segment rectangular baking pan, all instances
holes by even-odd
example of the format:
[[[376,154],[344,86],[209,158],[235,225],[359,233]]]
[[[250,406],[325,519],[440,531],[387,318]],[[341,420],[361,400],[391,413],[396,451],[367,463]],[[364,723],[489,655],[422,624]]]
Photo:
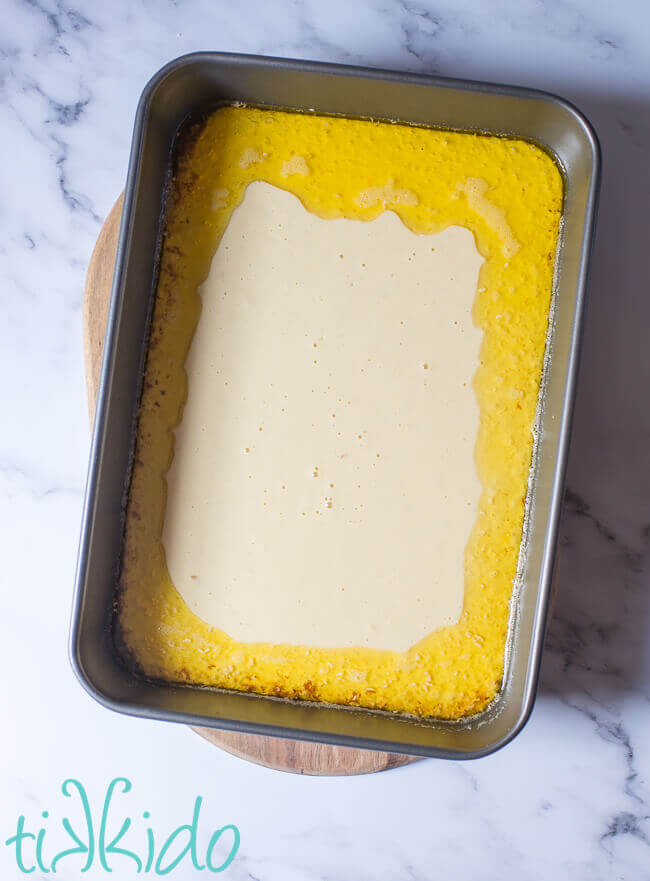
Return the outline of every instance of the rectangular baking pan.
[[[460,759],[484,756],[508,742],[524,726],[534,703],[550,600],[583,320],[585,289],[599,183],[599,145],[587,120],[574,107],[551,95],[518,88],[344,66],[218,53],[199,53],[176,59],[161,70],[146,86],[137,109],[115,269],[89,467],[78,562],[70,646],[72,664],[83,685],[99,702],[115,710],[151,718],[419,755]],[[122,665],[112,646],[111,623],[133,437],[151,304],[154,296],[165,192],[173,140],[183,120],[221,104],[235,101],[305,111],[393,120],[458,130],[510,135],[534,141],[552,153],[564,171],[566,192],[555,285],[555,302],[540,406],[535,464],[530,484],[528,528],[510,624],[509,645],[502,689],[493,703],[480,715],[459,722],[419,721],[386,713],[287,701],[235,692],[148,682],[136,677]]]

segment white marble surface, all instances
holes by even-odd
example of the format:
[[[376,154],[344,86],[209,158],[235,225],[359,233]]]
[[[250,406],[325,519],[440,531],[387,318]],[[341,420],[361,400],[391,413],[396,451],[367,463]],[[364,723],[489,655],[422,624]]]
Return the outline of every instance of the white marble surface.
[[[37,828],[79,811],[60,795],[61,782],[71,776],[83,781],[96,805],[111,778],[124,774],[133,781],[130,812],[150,811],[159,834],[190,819],[195,795],[203,795],[208,825],[236,823],[241,831],[241,850],[223,877],[269,881],[434,879],[650,879],[650,672],[649,668],[650,470],[648,466],[650,355],[648,344],[650,255],[650,10],[643,0],[493,0],[345,0],[240,0],[120,0],[69,4],[69,0],[0,0],[0,425],[1,665],[5,712],[0,740],[0,864],[2,878],[22,877],[4,840],[14,832],[19,813]],[[495,756],[465,765],[432,761],[368,778],[306,779],[261,769],[221,753],[182,727],[116,716],[94,703],[74,680],[65,651],[89,435],[82,371],[80,304],[85,268],[95,237],[125,178],[132,121],[139,92],[155,69],[179,54],[199,49],[246,51],[426,71],[543,87],[567,96],[587,112],[600,133],[604,152],[604,185],[562,539],[562,559],[555,619],[548,635],[540,695],[532,720],[519,738]],[[58,865],[58,877],[78,878],[83,860],[70,857]],[[132,878],[132,863],[117,858],[115,877]],[[205,877],[184,864],[171,877]],[[105,877],[104,869],[93,867],[86,877]],[[45,852],[59,835],[50,830]]]

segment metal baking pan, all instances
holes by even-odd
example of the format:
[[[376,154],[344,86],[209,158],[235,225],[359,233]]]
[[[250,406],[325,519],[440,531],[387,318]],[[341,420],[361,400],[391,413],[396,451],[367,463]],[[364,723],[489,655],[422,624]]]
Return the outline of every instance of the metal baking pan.
[[[115,269],[95,421],[79,551],[70,646],[73,667],[85,688],[106,707],[140,716],[248,732],[421,755],[460,759],[484,756],[508,742],[524,726],[534,703],[551,590],[582,330],[586,281],[599,183],[599,145],[591,125],[574,107],[551,95],[518,88],[344,66],[219,53],[199,53],[176,59],[161,70],[146,86],[137,109]],[[420,721],[380,712],[282,700],[229,691],[154,683],[136,677],[123,666],[113,648],[111,622],[132,444],[151,303],[154,296],[165,189],[174,138],[183,120],[220,104],[236,101],[292,109],[407,122],[459,130],[511,135],[534,141],[554,155],[564,172],[566,190],[554,296],[554,307],[538,421],[538,441],[530,485],[528,526],[511,619],[508,653],[502,688],[494,702],[480,715],[458,722]]]

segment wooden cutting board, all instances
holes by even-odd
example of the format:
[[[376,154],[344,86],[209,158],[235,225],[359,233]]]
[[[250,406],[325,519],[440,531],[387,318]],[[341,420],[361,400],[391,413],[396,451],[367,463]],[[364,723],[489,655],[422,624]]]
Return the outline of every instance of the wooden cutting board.
[[[199,727],[192,729],[208,741],[234,755],[274,769],[310,775],[352,775],[383,771],[419,760],[416,758],[397,754],[348,748],[279,738],[222,731],[216,729]],[[105,332],[123,200],[121,195],[102,227],[88,267],[82,311],[85,365],[89,412],[92,420],[94,414]]]

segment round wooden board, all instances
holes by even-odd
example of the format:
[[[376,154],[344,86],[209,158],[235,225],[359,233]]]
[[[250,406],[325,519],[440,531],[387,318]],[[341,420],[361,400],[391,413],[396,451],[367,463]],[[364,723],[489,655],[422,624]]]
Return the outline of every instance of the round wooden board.
[[[287,739],[222,731],[217,729],[197,727],[193,730],[211,743],[234,755],[270,768],[301,774],[337,776],[371,773],[386,770],[417,761],[417,757],[367,750],[362,750]],[[82,311],[85,367],[89,410],[92,419],[94,413],[119,229],[123,197],[119,197],[102,228],[88,266]]]

